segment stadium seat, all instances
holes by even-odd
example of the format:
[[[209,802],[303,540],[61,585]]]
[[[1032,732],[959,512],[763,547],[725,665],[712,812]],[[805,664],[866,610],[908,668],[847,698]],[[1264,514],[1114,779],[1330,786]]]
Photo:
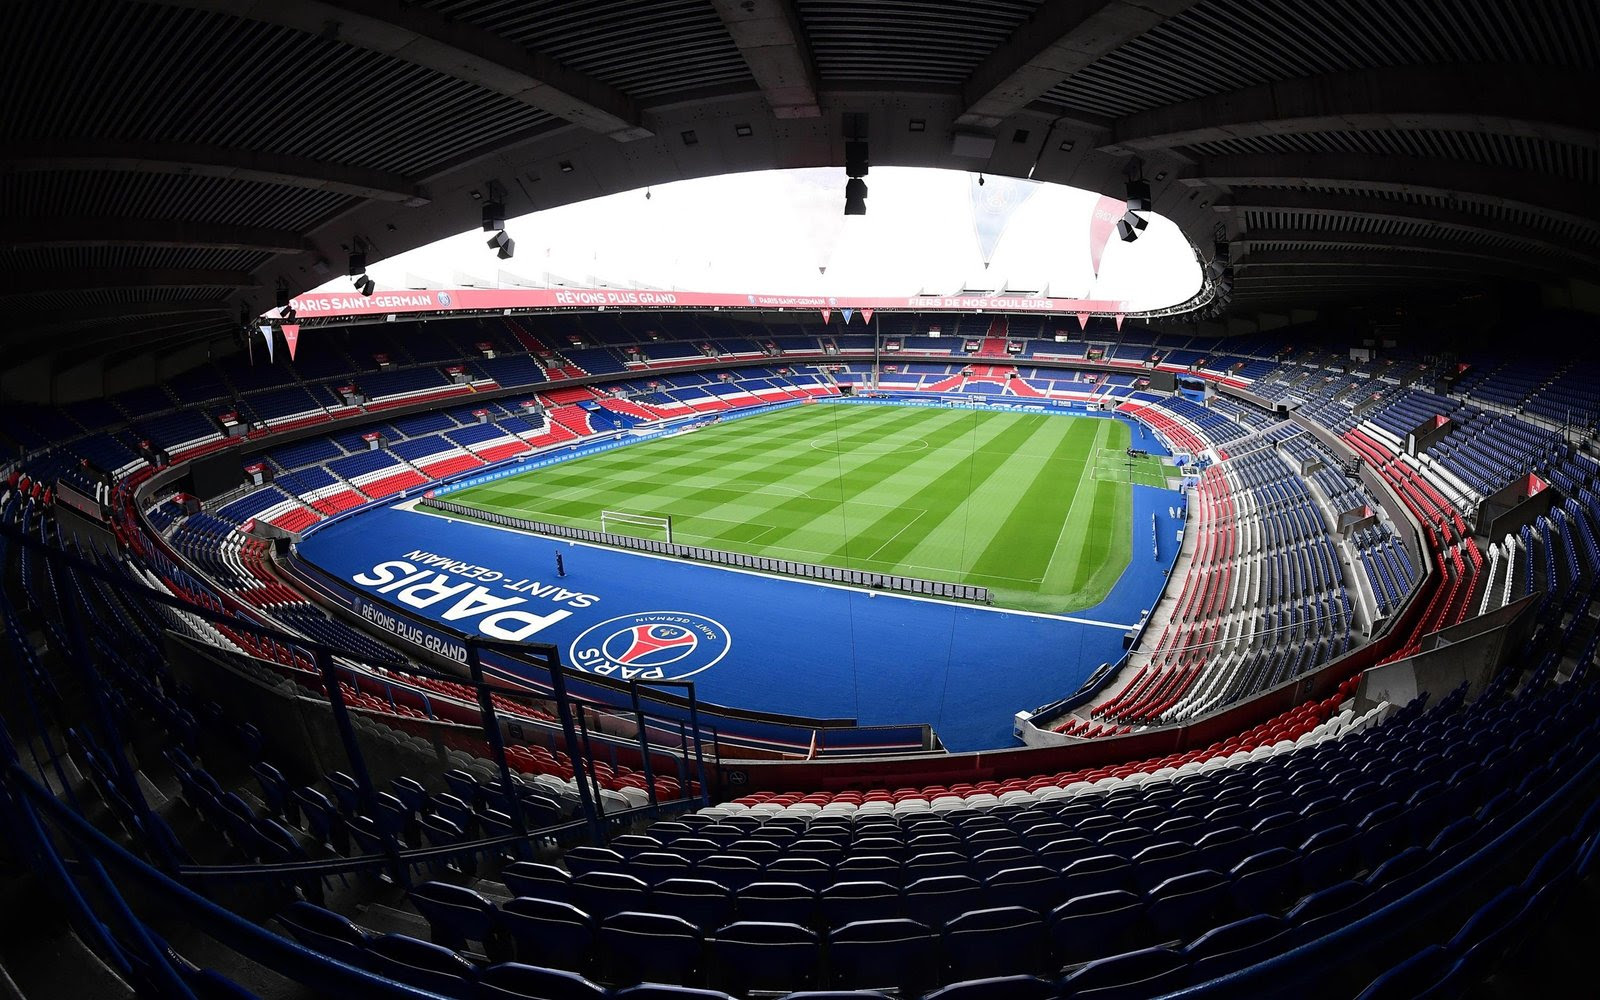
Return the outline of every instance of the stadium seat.
[[[1436,945],[1431,945],[1408,958],[1381,975],[1359,994],[1357,1000],[1429,1000],[1446,995],[1439,989],[1456,960],[1448,950]]]
[[[455,950],[465,949],[468,941],[487,942],[492,938],[498,915],[495,905],[476,891],[460,886],[438,882],[423,882],[409,892],[409,901],[429,923],[433,943]]]
[[[1056,872],[1038,865],[1030,865],[1005,869],[986,878],[986,900],[997,906],[1014,906],[1028,909],[1040,914],[1048,914],[1065,899],[1065,891],[1061,878]]]
[[[793,992],[816,985],[819,977],[818,936],[811,930],[792,924],[740,921],[723,927],[708,935],[710,962],[708,968],[712,986],[730,993],[742,994],[752,990]]]
[[[518,861],[504,866],[500,872],[500,879],[514,896],[531,897],[559,902],[570,902],[571,876],[564,870],[552,865],[523,861]]]
[[[1070,964],[1112,954],[1138,945],[1145,933],[1143,898],[1125,890],[1111,890],[1073,898],[1062,904],[1049,915],[1048,924],[1053,950],[1058,962]]]
[[[340,915],[303,900],[294,902],[277,916],[278,922],[300,943],[349,965],[361,967],[365,965],[365,952],[376,936]]]
[[[398,934],[386,934],[373,941],[366,952],[366,965],[372,971],[418,988],[448,995],[463,995],[480,977],[476,966],[450,949],[428,942]]]
[[[855,882],[838,882],[822,890],[818,899],[821,922],[826,927],[840,927],[855,920],[886,920],[904,916],[904,903],[900,891],[893,886],[882,882],[859,881]]]
[[[675,985],[695,985],[700,979],[702,939],[700,929],[679,917],[650,913],[624,912],[608,918],[601,923],[598,936],[601,960],[607,981],[626,983],[648,982]]]
[[[476,1000],[608,1000],[608,991],[576,973],[515,963],[502,963],[485,969],[473,995]]]
[[[1229,921],[1236,913],[1229,879],[1220,873],[1208,869],[1189,872],[1168,878],[1149,892],[1146,919],[1158,935],[1168,940],[1189,940],[1209,929]]]
[[[1063,976],[1063,987],[1070,996],[1087,1000],[1132,1000],[1160,995],[1186,985],[1188,968],[1181,953],[1170,948],[1154,947],[1090,961]]]
[[[714,882],[696,878],[673,878],[659,884],[651,892],[651,904],[657,911],[683,918],[700,929],[720,927],[734,919],[734,897],[726,888]]]
[[[1014,975],[953,983],[926,995],[925,1000],[1053,1000],[1061,995],[1060,987],[1051,980],[1030,976]]]
[[[617,913],[628,911],[649,912],[649,886],[635,876],[609,871],[588,871],[572,879],[570,892],[573,903],[596,919],[601,921]]]
[[[595,923],[588,914],[568,903],[536,898],[518,897],[499,905],[499,923],[511,940],[520,963],[585,973],[591,968],[597,931]]]
[[[945,924],[943,939],[943,955],[953,980],[971,980],[1015,975],[1024,973],[1041,974],[1051,970],[1049,960],[1050,946],[1045,924],[1036,911],[1010,906],[966,912]]]
[[[809,926],[816,920],[817,894],[806,886],[790,882],[773,882],[763,881],[750,884],[734,894],[735,909],[739,921],[775,923],[788,923]]]
[[[981,906],[983,887],[975,878],[963,875],[944,875],[915,881],[906,888],[904,895],[906,912],[917,916],[931,926],[940,926],[964,912]]]
[[[1282,950],[1291,926],[1283,918],[1264,913],[1254,913],[1235,922],[1216,927],[1195,938],[1184,950],[1184,957],[1191,967],[1194,983],[1201,983],[1254,963]]]
[[[940,964],[937,947],[938,938],[926,924],[903,918],[899,919],[851,922],[829,933],[830,979],[834,987],[849,989],[880,989],[894,991],[903,996],[916,996],[937,984]]]

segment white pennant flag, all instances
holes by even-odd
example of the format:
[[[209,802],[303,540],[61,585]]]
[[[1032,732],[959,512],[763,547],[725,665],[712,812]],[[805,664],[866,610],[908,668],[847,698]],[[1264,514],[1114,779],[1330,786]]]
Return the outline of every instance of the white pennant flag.
[[[260,329],[265,341],[269,357],[269,363],[275,362],[273,328],[269,325],[263,324]]]

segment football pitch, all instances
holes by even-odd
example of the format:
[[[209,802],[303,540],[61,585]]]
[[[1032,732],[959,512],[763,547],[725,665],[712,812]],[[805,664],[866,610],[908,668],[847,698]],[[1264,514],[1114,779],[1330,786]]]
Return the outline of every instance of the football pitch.
[[[603,511],[671,518],[674,541],[762,556],[988,587],[999,606],[1058,614],[1097,605],[1114,585],[1131,556],[1131,483],[1166,486],[1159,458],[1128,459],[1129,430],[1120,420],[970,409],[821,404],[775,411],[599,453],[452,493],[450,501],[482,510],[598,531]],[[607,530],[661,539],[661,527],[608,520]]]

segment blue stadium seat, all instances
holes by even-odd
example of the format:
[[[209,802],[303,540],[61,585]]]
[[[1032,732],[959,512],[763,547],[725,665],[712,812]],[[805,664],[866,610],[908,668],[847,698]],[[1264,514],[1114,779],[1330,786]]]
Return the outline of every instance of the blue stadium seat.
[[[1064,964],[1086,961],[1099,956],[1114,954],[1125,947],[1136,947],[1144,933],[1145,899],[1125,890],[1111,890],[1073,898],[1062,904],[1049,915],[1048,922],[1052,944],[1057,960]]]
[[[772,881],[800,884],[816,893],[836,882],[836,876],[830,864],[819,857],[802,857],[786,856],[767,864],[765,878]]]
[[[1194,982],[1200,983],[1262,960],[1283,950],[1291,926],[1285,919],[1269,914],[1255,913],[1237,921],[1211,929],[1193,940],[1184,950],[1185,959],[1190,964]]]
[[[1220,873],[1207,869],[1185,873],[1168,879],[1149,891],[1146,920],[1163,939],[1188,940],[1233,918],[1236,911],[1228,878]]]
[[[761,879],[763,867],[753,859],[720,854],[701,859],[695,866],[697,877],[717,882],[733,892]],[[675,849],[680,845],[674,842]]]
[[[628,911],[649,912],[649,886],[641,880],[631,875],[607,871],[589,871],[574,877],[571,886],[571,897],[574,904],[600,922],[614,914]]]
[[[681,918],[662,914],[625,912],[611,917],[601,923],[598,935],[602,968],[606,970],[606,981],[626,983],[650,982],[677,985],[695,985],[700,979],[702,940],[700,929]]]
[[[1008,906],[966,912],[948,922],[944,929],[944,958],[952,979],[967,980],[1051,971],[1049,967],[1050,944],[1045,925],[1038,912],[1020,907]]]
[[[591,968],[597,929],[591,916],[569,903],[520,896],[499,905],[499,924],[511,940],[519,962],[583,973]]]
[[[1019,906],[1046,915],[1065,900],[1065,888],[1060,877],[1056,872],[1039,865],[1031,865],[1005,869],[986,878],[986,900],[997,906]]]
[[[913,914],[931,926],[940,926],[964,912],[982,906],[983,885],[968,875],[944,875],[915,881],[905,890],[904,899],[907,913]]]
[[[1137,885],[1133,866],[1125,859],[1112,854],[1100,854],[1080,858],[1068,866],[1061,874],[1064,894],[1069,898],[1117,890],[1133,890]]]
[[[1356,1000],[1429,1000],[1446,995],[1440,988],[1456,960],[1448,951],[1438,945],[1430,945],[1396,965],[1373,981]]]
[[[300,899],[292,903],[276,917],[278,921],[299,943],[350,965],[364,967],[365,952],[376,936],[341,915]]]
[[[815,921],[818,894],[799,883],[762,881],[750,884],[734,894],[735,910],[740,921],[787,923],[809,926]]]
[[[678,916],[703,929],[719,927],[734,920],[734,897],[726,888],[709,880],[694,878],[672,878],[656,886],[651,892],[651,904],[656,911]]]
[[[1014,975],[953,983],[926,995],[925,1000],[1052,1000],[1062,995],[1059,986],[1051,980],[1030,976]]]
[[[1188,968],[1181,953],[1170,948],[1154,947],[1093,960],[1067,974],[1062,981],[1064,989],[1071,997],[1098,1000],[1132,1000],[1160,995],[1186,985]]]
[[[826,927],[839,927],[856,920],[876,920],[893,919],[904,915],[904,903],[900,890],[886,883],[866,881],[836,882],[819,893],[819,912],[822,925]]]
[[[490,941],[499,916],[495,905],[479,893],[463,886],[431,881],[416,885],[409,893],[410,902],[429,923],[432,942],[456,951],[465,948],[468,941],[485,942]]]
[[[627,872],[625,860],[619,852],[606,848],[584,845],[568,849],[563,858],[568,870],[575,879],[585,874],[595,872],[605,872],[621,874]]]
[[[386,934],[373,941],[366,952],[366,966],[372,971],[415,987],[447,995],[463,995],[479,978],[478,968],[451,949],[400,934]]]
[[[1342,925],[1366,909],[1372,892],[1364,884],[1352,881],[1342,881],[1304,897],[1287,913],[1287,919],[1295,925],[1295,938],[1302,942],[1321,936],[1331,930]]]
[[[1451,953],[1460,956],[1464,977],[1470,981],[1479,982],[1487,978],[1501,959],[1527,930],[1531,896],[1526,886],[1518,885],[1505,887],[1476,911],[1446,945]]]
[[[818,936],[809,929],[792,924],[739,921],[719,929],[708,937],[710,963],[708,967],[712,986],[738,995],[752,990],[775,991],[803,990],[817,984],[819,976]]]
[[[727,994],[713,990],[654,983],[646,983],[616,991],[613,995],[616,1000],[734,1000]]]
[[[608,1000],[609,994],[604,988],[575,973],[556,969],[536,967],[518,963],[502,963],[485,969],[472,996],[475,1000]]]
[[[557,866],[519,860],[505,866],[500,870],[500,878],[514,896],[532,897],[560,902],[571,902],[571,875]]]
[[[627,873],[640,879],[650,886],[654,886],[671,878],[684,878],[693,876],[693,868],[691,862],[681,855],[660,851],[646,851],[635,855],[627,861]]]
[[[832,931],[829,936],[830,980],[833,986],[848,989],[880,989],[896,991],[903,996],[916,996],[937,984],[940,964],[937,948],[938,938],[928,926],[917,921],[900,919],[852,922]]]
[[[1280,912],[1301,895],[1300,856],[1295,850],[1280,847],[1250,855],[1237,863],[1229,872],[1232,883],[1232,893],[1240,913]]]

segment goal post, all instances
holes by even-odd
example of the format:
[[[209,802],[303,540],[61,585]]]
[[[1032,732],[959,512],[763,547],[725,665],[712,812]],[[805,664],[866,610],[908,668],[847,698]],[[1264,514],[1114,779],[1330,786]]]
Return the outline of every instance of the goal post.
[[[639,537],[663,537],[666,542],[673,543],[673,530],[671,515],[659,515],[609,510],[602,510],[600,516],[601,532],[609,534],[632,535]],[[661,534],[643,532],[635,529],[654,528]]]

